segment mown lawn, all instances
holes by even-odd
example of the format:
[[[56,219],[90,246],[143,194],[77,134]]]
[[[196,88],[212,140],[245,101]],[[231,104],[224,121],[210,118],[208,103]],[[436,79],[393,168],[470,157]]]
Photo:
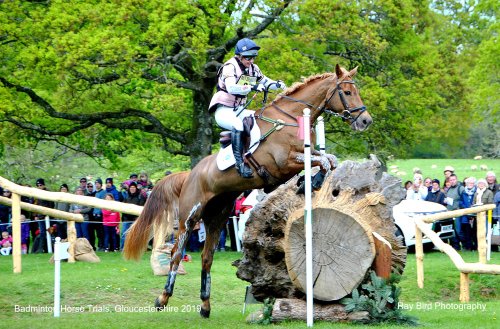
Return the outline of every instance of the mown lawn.
[[[388,162],[388,172],[401,178],[403,182],[409,180],[413,181],[413,168],[420,168],[424,177],[438,178],[443,185],[444,176],[443,171],[446,165],[454,167],[457,176],[459,180],[463,180],[466,177],[485,178],[486,173],[487,171],[479,169],[481,165],[486,166],[488,171],[494,171],[499,178],[500,176],[500,160],[496,159],[472,160],[474,159],[409,159],[405,160],[396,160]],[[478,170],[472,170],[471,166],[477,166]],[[391,170],[396,170],[399,172],[391,172]],[[397,166],[397,168],[391,168],[391,166]]]
[[[216,253],[212,274],[212,313],[210,319],[202,319],[198,314],[200,278],[200,253],[193,253],[193,262],[184,264],[189,274],[177,278],[174,295],[169,304],[171,309],[166,313],[118,311],[127,307],[150,307],[165,283],[165,277],[154,277],[149,266],[149,252],[138,262],[125,262],[118,253],[98,253],[102,260],[99,264],[80,263],[62,265],[61,305],[69,311],[81,308],[84,312],[78,313],[63,312],[60,318],[54,319],[51,312],[23,312],[22,307],[53,306],[53,265],[48,263],[48,255],[27,255],[23,257],[23,273],[12,274],[12,258],[0,257],[0,267],[2,290],[0,297],[0,328],[161,328],[246,328],[258,326],[245,323],[246,314],[241,314],[246,283],[235,277],[236,269],[230,264],[240,256],[235,252]],[[416,287],[415,258],[413,254],[409,255],[406,271],[400,284],[403,290],[401,298],[402,306],[414,308],[406,313],[417,317],[423,328],[500,328],[500,303],[498,299],[500,277],[491,275],[471,275],[471,302],[468,306],[477,305],[485,310],[459,310],[447,309],[462,307],[458,300],[459,274],[445,254],[430,252],[425,256],[425,289]],[[338,324],[316,322],[314,327],[329,328],[366,327],[366,325]],[[273,328],[305,328],[305,322],[288,322],[272,325]],[[477,253],[463,253],[466,261],[477,261]],[[500,264],[500,253],[493,253],[491,262]],[[398,325],[381,325],[376,328],[398,328]],[[261,305],[255,304],[247,308],[253,311],[259,309]]]

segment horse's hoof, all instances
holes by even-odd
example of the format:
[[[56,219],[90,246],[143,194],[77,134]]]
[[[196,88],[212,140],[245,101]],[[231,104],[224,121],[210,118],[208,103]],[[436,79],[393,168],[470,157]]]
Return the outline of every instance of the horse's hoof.
[[[206,310],[202,308],[200,310],[200,315],[204,318],[209,318],[210,314],[210,310]]]
[[[159,298],[160,297],[157,297],[154,304],[156,309],[156,311],[161,311],[163,310],[165,306],[163,305],[161,305]]]

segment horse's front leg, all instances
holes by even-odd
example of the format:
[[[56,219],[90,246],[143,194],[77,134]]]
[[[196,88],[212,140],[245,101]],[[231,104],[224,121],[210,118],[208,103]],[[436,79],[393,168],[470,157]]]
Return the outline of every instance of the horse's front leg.
[[[313,176],[311,184],[313,190],[319,190],[322,186],[326,176],[331,170],[337,167],[337,160],[335,156],[330,154],[322,154],[316,150],[312,150],[311,159],[311,166],[320,166],[320,171]],[[303,153],[297,152],[295,156],[295,161],[300,164],[303,164],[305,161],[305,157]],[[305,189],[304,184],[302,181],[297,192],[299,194],[303,194]]]
[[[161,295],[155,300],[155,307],[159,310],[163,309],[167,304],[170,296],[172,296],[174,288],[177,272],[182,256],[183,252],[187,246],[189,238],[194,226],[199,219],[199,210],[201,206],[200,202],[192,208],[192,209],[184,224],[180,221],[179,226],[179,231],[178,238],[172,250],[172,254],[170,264],[170,270],[167,277],[166,283]]]
[[[210,316],[210,312],[211,308],[210,304],[211,284],[211,277],[210,273],[214,255],[215,249],[219,242],[220,233],[221,229],[211,229],[210,227],[206,226],[207,233],[202,255],[201,287],[200,292],[200,298],[202,302],[200,313],[201,317],[207,318]]]

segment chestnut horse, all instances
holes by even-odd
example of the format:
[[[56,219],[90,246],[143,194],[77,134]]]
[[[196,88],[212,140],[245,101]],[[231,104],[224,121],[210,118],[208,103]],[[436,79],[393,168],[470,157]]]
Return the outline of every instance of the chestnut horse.
[[[209,317],[210,313],[211,268],[214,252],[219,240],[220,231],[226,223],[234,205],[234,201],[242,191],[264,187],[272,182],[255,174],[253,178],[247,179],[240,177],[233,167],[224,171],[218,170],[215,153],[203,159],[189,172],[183,172],[167,176],[155,186],[145,205],[142,213],[131,227],[127,235],[124,251],[125,258],[139,260],[154,232],[154,240],[157,246],[166,240],[167,235],[172,234],[174,221],[179,219],[179,229],[176,243],[172,251],[170,269],[164,289],[155,302],[157,308],[165,307],[173,292],[178,266],[181,260],[182,251],[186,248],[189,236],[197,222],[202,218],[206,229],[206,238],[202,256],[201,289],[200,295],[202,302],[200,314],[204,317]],[[311,108],[311,124],[323,113],[340,117],[351,126],[352,130],[363,131],[372,123],[372,118],[365,108],[352,78],[357,73],[357,68],[349,71],[337,65],[335,74],[329,73],[309,77],[302,83],[298,83],[287,89],[272,102],[255,113],[256,121],[262,132],[271,132],[253,154],[255,161],[264,166],[275,184],[284,182],[304,170],[304,143],[297,138],[298,126],[295,118],[301,116],[305,107]],[[313,166],[321,166],[323,171],[328,171],[336,166],[335,156],[323,155],[313,150]]]

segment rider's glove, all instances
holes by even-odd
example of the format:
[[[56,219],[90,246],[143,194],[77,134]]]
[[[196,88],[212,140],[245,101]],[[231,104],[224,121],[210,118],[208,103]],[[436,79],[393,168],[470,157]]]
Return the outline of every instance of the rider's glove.
[[[265,86],[262,84],[257,84],[253,86],[252,89],[252,90],[256,91],[261,92],[265,90]]]
[[[286,86],[284,82],[280,80],[279,80],[275,82],[277,83],[276,84],[277,88],[284,89],[286,88]]]

